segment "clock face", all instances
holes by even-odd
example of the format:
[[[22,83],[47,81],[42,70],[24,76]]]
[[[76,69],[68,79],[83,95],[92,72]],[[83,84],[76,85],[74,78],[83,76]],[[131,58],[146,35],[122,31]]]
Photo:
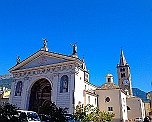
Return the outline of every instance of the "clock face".
[[[124,85],[129,85],[129,81],[126,79],[123,81]]]

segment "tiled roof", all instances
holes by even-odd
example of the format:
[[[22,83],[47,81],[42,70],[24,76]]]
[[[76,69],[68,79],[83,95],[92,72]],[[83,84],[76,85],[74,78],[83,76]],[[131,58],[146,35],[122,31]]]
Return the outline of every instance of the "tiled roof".
[[[111,89],[119,89],[121,88],[117,85],[113,83],[107,83],[103,84],[100,88],[98,86],[98,89],[106,90]]]

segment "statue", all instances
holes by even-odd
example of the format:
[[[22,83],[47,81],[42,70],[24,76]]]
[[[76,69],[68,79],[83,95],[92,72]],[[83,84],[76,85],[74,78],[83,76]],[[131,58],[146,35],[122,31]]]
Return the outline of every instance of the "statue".
[[[43,41],[44,47],[47,47],[47,44],[48,40],[43,38],[42,39],[44,42]]]
[[[18,65],[21,61],[20,60],[20,56],[18,56],[17,59],[17,63]]]
[[[73,48],[73,54],[77,54],[77,47],[76,43],[72,45],[71,43],[71,45]]]

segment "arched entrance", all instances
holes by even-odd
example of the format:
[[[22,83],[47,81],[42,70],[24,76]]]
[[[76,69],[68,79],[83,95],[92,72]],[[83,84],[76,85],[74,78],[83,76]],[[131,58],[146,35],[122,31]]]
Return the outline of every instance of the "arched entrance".
[[[39,108],[44,105],[49,104],[51,101],[51,85],[49,81],[47,79],[43,78],[35,82],[31,89],[30,97],[29,106],[29,110],[36,111],[34,112],[39,112]]]

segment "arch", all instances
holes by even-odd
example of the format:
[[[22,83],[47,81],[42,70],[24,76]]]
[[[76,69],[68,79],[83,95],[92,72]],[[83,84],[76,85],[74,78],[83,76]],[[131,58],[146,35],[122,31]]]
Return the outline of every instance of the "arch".
[[[32,84],[30,88],[30,94],[29,101],[29,105],[28,109],[34,111],[38,112],[40,107],[45,103],[42,102],[49,101],[51,102],[51,95],[52,87],[50,81],[45,78],[41,78],[39,79]]]
[[[28,88],[27,87],[28,91],[31,91],[32,86],[39,80],[42,79],[47,79],[45,80],[49,81],[49,84],[50,82],[52,88],[53,85],[51,81],[50,81],[51,80],[46,77],[36,77],[36,79],[32,79],[32,81]]]

